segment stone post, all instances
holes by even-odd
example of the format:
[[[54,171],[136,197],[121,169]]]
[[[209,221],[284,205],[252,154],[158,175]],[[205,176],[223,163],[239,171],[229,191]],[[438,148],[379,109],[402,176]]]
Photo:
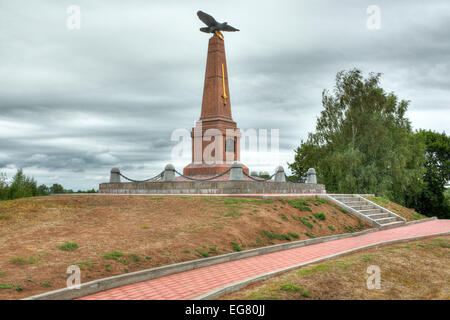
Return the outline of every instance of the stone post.
[[[307,178],[306,183],[313,184],[317,184],[316,172],[314,168],[309,168],[307,172]]]
[[[274,178],[275,182],[286,182],[284,168],[282,166],[278,166],[276,169],[275,173],[275,177]]]
[[[175,181],[175,169],[173,165],[171,164],[167,164],[169,165],[166,165],[164,170],[163,177],[162,181]]]
[[[116,167],[115,167],[111,169],[110,174],[110,183],[119,183],[121,182],[120,177],[120,169]]]
[[[231,169],[230,173],[229,180],[243,180],[243,168],[241,163],[236,161],[234,161],[231,165]]]

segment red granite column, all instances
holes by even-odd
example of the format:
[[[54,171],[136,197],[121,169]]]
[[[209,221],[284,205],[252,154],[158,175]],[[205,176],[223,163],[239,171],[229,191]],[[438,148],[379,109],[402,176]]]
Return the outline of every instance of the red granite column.
[[[227,138],[236,139],[236,151],[233,159],[239,160],[239,156],[240,152],[239,147],[240,132],[232,118],[231,112],[230,95],[228,84],[228,74],[224,43],[225,42],[215,35],[209,39],[202,104],[200,120],[196,123],[196,130],[193,129],[191,136],[193,145],[192,152],[200,152],[201,148],[201,155],[192,156],[193,162],[184,168],[183,174],[188,175],[210,175],[219,174],[227,170],[230,166],[232,161],[226,161],[226,144],[222,143],[221,150],[215,150],[216,158],[216,162],[212,164],[205,164],[204,153],[206,147],[212,142],[202,142],[200,147],[199,140],[196,149],[195,144],[195,136],[201,134],[202,139],[206,131],[219,130],[224,143]],[[233,130],[233,134],[229,137],[226,137],[227,131]],[[243,166],[244,171],[248,174],[248,168]],[[195,163],[194,159],[202,159]],[[193,134],[195,130],[197,134]]]

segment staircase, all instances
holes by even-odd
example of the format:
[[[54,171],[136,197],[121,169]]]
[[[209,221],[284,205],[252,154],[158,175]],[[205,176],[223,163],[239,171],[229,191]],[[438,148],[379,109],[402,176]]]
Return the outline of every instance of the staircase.
[[[358,195],[346,194],[340,195],[327,195],[328,200],[333,202],[347,210],[353,213],[372,224],[380,228],[388,228],[403,224],[406,222],[406,219],[364,198]]]

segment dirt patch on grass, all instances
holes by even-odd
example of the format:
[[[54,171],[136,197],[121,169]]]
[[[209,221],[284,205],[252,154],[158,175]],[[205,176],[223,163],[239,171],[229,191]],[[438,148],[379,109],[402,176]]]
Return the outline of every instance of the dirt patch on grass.
[[[382,197],[365,197],[369,200],[391,211],[404,218],[408,221],[420,220],[425,218],[427,217],[423,215],[418,213],[413,209],[404,207],[396,203],[389,201],[389,200]]]
[[[448,266],[450,255],[450,236],[446,236],[424,240],[386,246],[369,250],[326,262],[311,265],[253,285],[231,294],[224,296],[220,299],[247,299],[251,300],[266,299],[294,300],[307,299],[403,299],[450,299],[450,270]],[[370,265],[379,266],[381,273],[380,289],[367,289],[367,280],[370,275],[367,270]]]
[[[170,197],[93,195],[67,195],[32,198],[0,202],[0,288],[0,299],[17,299],[65,287],[67,277],[66,270],[69,265],[76,264],[82,269],[82,282],[174,263],[296,240],[362,230],[370,227],[356,217],[321,199],[257,199],[218,197],[192,197],[186,196]]]

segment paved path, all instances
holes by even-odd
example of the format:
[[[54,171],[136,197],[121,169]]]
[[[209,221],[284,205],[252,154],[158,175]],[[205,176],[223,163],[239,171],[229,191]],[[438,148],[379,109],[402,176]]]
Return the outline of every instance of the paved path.
[[[307,246],[224,263],[192,270],[104,291],[81,298],[82,299],[99,299],[106,300],[135,299],[139,300],[150,299],[162,299],[166,300],[185,299],[191,299],[226,285],[285,268],[350,250],[373,244],[386,242],[391,240],[404,239],[446,232],[450,232],[450,220],[432,220],[432,221],[369,233],[364,235]]]

